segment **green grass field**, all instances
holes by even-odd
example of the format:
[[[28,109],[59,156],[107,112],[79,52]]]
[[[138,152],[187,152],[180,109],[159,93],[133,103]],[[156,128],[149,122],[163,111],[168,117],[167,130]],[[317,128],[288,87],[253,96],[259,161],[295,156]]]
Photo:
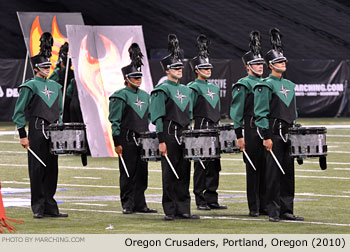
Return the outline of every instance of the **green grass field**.
[[[270,223],[265,215],[257,218],[248,217],[248,210],[245,189],[245,168],[240,154],[222,155],[222,169],[220,177],[219,196],[220,203],[227,205],[229,210],[203,211],[196,210],[191,184],[192,213],[200,215],[201,220],[178,220],[170,222],[164,221],[161,203],[161,173],[160,162],[149,162],[149,189],[145,192],[149,207],[158,209],[158,214],[141,214],[123,215],[119,197],[119,174],[116,158],[88,158],[88,166],[82,167],[79,156],[60,156],[59,161],[59,172],[58,191],[55,198],[59,202],[60,211],[69,213],[69,218],[57,219],[52,218],[34,219],[28,203],[30,198],[27,165],[27,154],[12,134],[8,135],[1,134],[7,131],[14,131],[14,126],[10,123],[0,123],[0,178],[2,182],[3,198],[6,205],[14,201],[22,201],[27,202],[27,206],[20,206],[6,207],[7,217],[24,220],[24,224],[15,224],[19,234],[61,234],[65,233],[100,234],[130,233],[134,234],[145,233],[154,234],[177,233],[206,234],[215,233],[226,234],[307,233],[329,234],[350,233],[350,128],[340,128],[328,129],[327,137],[328,153],[328,169],[323,171],[319,168],[318,159],[309,159],[304,161],[304,165],[300,166],[296,163],[295,167],[296,181],[295,214],[305,217],[305,222],[290,222]],[[301,119],[297,122],[307,125],[328,124],[343,125],[350,124],[350,119],[322,119]],[[8,188],[19,188],[23,190],[18,193],[5,193]],[[115,229],[105,229],[112,224]]]

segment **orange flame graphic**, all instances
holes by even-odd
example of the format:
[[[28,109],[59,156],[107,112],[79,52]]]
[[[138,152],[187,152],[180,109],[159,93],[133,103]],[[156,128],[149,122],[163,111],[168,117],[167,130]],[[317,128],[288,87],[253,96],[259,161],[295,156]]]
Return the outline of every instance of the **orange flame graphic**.
[[[54,40],[54,44],[52,48],[52,56],[50,59],[52,66],[50,70],[50,74],[51,74],[55,67],[55,63],[56,63],[58,59],[58,55],[60,47],[67,41],[67,38],[63,36],[58,27],[57,22],[56,16],[53,17],[52,26],[52,30],[51,34],[52,34]],[[33,22],[32,25],[30,35],[30,53],[32,56],[37,55],[40,51],[40,38],[43,32],[40,25],[39,16],[37,16]]]
[[[103,57],[95,58],[92,57],[87,47],[87,34],[83,39],[81,43],[79,55],[79,77],[85,88],[93,98],[99,113],[99,119],[104,135],[105,141],[107,145],[108,152],[110,156],[115,156],[111,131],[111,125],[108,119],[109,113],[109,96],[118,89],[124,87],[124,81],[121,68],[129,63],[130,59],[129,60],[128,49],[132,42],[133,38],[130,38],[125,44],[122,51],[122,58],[117,47],[113,42],[103,35],[99,35],[103,43],[105,50],[105,54]]]

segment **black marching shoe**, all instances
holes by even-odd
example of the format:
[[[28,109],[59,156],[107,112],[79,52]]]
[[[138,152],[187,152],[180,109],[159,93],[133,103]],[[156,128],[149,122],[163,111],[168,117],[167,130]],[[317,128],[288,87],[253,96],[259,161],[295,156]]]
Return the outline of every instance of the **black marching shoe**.
[[[133,212],[134,211],[128,208],[124,208],[126,209],[123,209],[122,213],[125,214],[132,214]]]
[[[213,204],[208,204],[208,206],[212,209],[227,209],[227,206],[218,204],[219,203],[211,203]]]
[[[44,217],[68,217],[68,214],[66,213],[60,213],[56,214],[44,214]]]
[[[169,221],[171,221],[175,220],[175,216],[173,215],[165,215],[164,218],[164,220]]]
[[[259,213],[254,211],[250,211],[249,216],[252,217],[258,217],[259,215]]]
[[[40,213],[35,213],[33,216],[33,218],[38,219],[44,218],[44,215]]]
[[[266,210],[260,210],[259,213],[259,215],[263,215],[268,216],[268,214]]]
[[[272,222],[280,222],[280,218],[278,217],[269,217],[269,221]]]
[[[147,207],[144,208],[139,210],[135,210],[135,212],[142,213],[157,213],[157,210],[156,209],[152,209]]]
[[[207,205],[198,205],[197,208],[199,210],[211,210],[211,208]]]
[[[176,217],[179,219],[199,219],[201,218],[197,215],[183,214],[178,214]]]
[[[298,216],[296,216],[290,213],[287,213],[283,214],[280,218],[283,220],[300,221],[304,221],[304,217]]]

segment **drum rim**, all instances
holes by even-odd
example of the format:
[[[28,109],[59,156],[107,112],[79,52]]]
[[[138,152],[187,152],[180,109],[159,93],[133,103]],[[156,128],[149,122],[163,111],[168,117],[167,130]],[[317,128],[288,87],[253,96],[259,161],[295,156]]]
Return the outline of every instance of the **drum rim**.
[[[187,135],[198,134],[200,135],[204,133],[205,135],[211,133],[219,133],[219,130],[217,129],[196,129],[192,130],[186,130],[182,131],[182,135],[185,136]]]
[[[234,129],[234,124],[232,123],[226,123],[224,124],[219,124],[215,126],[215,127],[219,129],[224,128]]]
[[[292,127],[287,129],[290,134],[294,134],[299,132],[302,133],[314,134],[318,134],[327,133],[327,128],[325,127]]]
[[[66,129],[70,129],[74,128],[72,129],[78,128],[85,129],[86,127],[86,125],[84,123],[72,122],[68,123],[63,123],[64,129],[64,130]],[[61,127],[58,123],[53,123],[48,125],[47,129],[53,129]]]

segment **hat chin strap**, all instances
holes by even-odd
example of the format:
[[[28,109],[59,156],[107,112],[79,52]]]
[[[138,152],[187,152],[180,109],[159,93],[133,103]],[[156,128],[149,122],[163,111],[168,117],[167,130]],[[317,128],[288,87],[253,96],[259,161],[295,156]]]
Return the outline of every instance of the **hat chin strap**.
[[[264,73],[263,72],[262,70],[261,73],[258,72],[254,70],[253,69],[250,64],[248,66],[251,71],[255,74],[259,76],[260,76]]]
[[[203,73],[196,65],[196,70],[203,76],[206,78],[210,78],[211,76],[211,74],[207,74]]]
[[[138,85],[130,80],[128,76],[126,76],[127,81],[133,86],[133,87],[138,88],[141,86],[139,85]]]
[[[270,63],[270,64],[275,70],[284,71],[287,69],[285,67],[283,68],[276,67],[273,63]]]
[[[50,73],[44,73],[46,72],[42,71],[40,67],[37,67],[40,73],[41,72],[46,78],[49,74]]]
[[[173,69],[169,69],[169,71],[170,75],[174,78],[179,79],[183,76],[182,75],[178,75],[173,72]]]

